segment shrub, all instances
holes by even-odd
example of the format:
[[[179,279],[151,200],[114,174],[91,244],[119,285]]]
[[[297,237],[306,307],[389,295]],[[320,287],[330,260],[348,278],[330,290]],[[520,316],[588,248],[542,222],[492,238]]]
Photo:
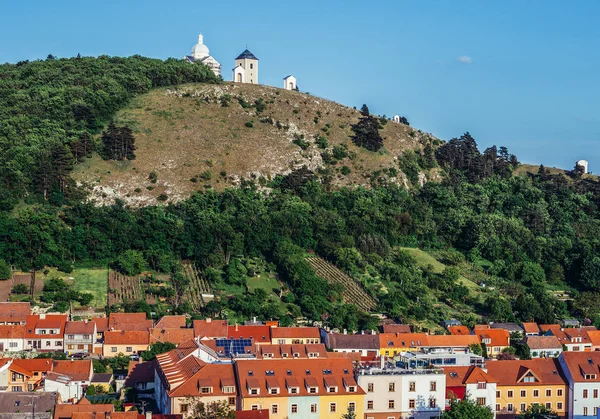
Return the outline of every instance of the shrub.
[[[340,160],[347,157],[348,155],[348,150],[346,145],[337,145],[333,147],[332,151],[333,157],[334,157],[338,160]]]
[[[157,182],[158,176],[156,172],[154,171],[153,171],[149,174],[148,179],[149,179],[151,183],[155,184]]]
[[[247,121],[245,124],[245,126],[249,128],[253,128],[254,124],[255,123],[251,120],[252,121]]]
[[[328,139],[326,137],[319,135],[318,135],[315,140],[318,147],[322,149],[326,149],[329,145],[328,143]]]
[[[140,193],[141,192],[141,188],[135,188],[134,191],[136,193]]]
[[[168,195],[164,193],[160,194],[157,198],[158,201],[164,202],[168,200]]]
[[[227,176],[227,172],[225,170],[221,170],[220,172],[220,176],[223,178],[225,178]]]
[[[255,101],[255,105],[256,111],[257,113],[261,113],[266,109],[266,105],[263,99],[261,98],[259,98],[259,99]]]
[[[251,107],[250,104],[248,104],[244,98],[240,97],[238,97],[238,103],[240,104],[242,108],[247,109]]]
[[[11,292],[14,294],[28,294],[29,292],[29,288],[27,285],[23,284],[17,284],[15,285],[14,285]]]
[[[212,173],[208,170],[207,170],[200,174],[200,178],[205,181],[207,181],[211,179],[212,177]]]
[[[232,96],[229,94],[223,94],[220,99],[221,106],[224,107],[228,107],[232,99]]]
[[[293,112],[293,114],[298,114],[299,112],[299,110],[298,109],[294,109]]]
[[[351,173],[351,169],[347,166],[344,166],[341,168],[341,172],[343,175],[347,175]]]

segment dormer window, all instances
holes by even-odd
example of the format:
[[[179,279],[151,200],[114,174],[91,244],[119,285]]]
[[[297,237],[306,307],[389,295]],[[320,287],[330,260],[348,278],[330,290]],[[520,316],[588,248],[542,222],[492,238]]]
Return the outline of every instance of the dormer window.
[[[258,395],[259,393],[259,389],[255,388],[250,388],[249,391],[250,394],[254,395]]]
[[[486,338],[482,339],[482,342],[486,344],[490,344],[491,343],[491,339],[489,338]]]
[[[273,353],[267,353],[263,354],[263,357],[266,358],[273,358]]]
[[[309,387],[309,393],[312,394],[317,394],[318,390],[318,388],[316,387]]]
[[[309,352],[308,355],[309,358],[316,358],[318,357],[318,353],[313,352]]]
[[[349,386],[347,391],[350,393],[355,393],[356,391],[356,387],[354,386]]]
[[[337,393],[337,387],[329,387],[328,390],[329,393]]]
[[[202,395],[203,394],[208,394],[212,393],[212,387],[201,387],[200,391]]]
[[[269,391],[270,394],[274,395],[279,394],[279,388],[270,388]]]
[[[586,374],[585,377],[586,380],[595,380],[597,377],[597,375],[595,374]]]
[[[300,354],[296,352],[294,354],[293,352],[293,357],[295,358],[299,358],[300,356]]]
[[[288,353],[282,353],[282,358],[288,358]]]
[[[299,388],[297,387],[290,387],[289,389],[289,393],[292,394],[298,394],[299,392]]]
[[[225,393],[234,393],[235,391],[235,387],[233,386],[223,386],[222,388],[222,392]]]

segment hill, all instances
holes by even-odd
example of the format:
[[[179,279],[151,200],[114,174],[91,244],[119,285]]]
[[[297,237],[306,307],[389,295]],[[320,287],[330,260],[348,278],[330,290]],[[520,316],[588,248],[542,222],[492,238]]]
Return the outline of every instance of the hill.
[[[406,177],[398,170],[397,157],[407,150],[419,150],[428,142],[437,141],[432,136],[405,125],[382,120],[381,134],[384,139],[384,150],[373,152],[353,145],[351,125],[357,123],[361,115],[357,110],[307,94],[259,85],[225,83],[221,84],[190,84],[172,88],[160,88],[135,98],[130,105],[117,113],[117,123],[127,125],[134,129],[136,141],[136,159],[132,161],[104,161],[97,155],[76,166],[72,176],[78,182],[87,186],[96,200],[107,203],[118,197],[131,205],[152,205],[159,198],[173,202],[183,199],[193,192],[210,188],[220,191],[248,180],[265,187],[279,175],[285,175],[303,166],[327,179],[334,186],[369,184],[374,177],[384,177],[386,182],[407,185]]]

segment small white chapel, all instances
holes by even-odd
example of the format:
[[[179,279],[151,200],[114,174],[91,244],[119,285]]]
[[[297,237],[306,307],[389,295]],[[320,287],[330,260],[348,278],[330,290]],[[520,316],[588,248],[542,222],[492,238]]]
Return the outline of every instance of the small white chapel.
[[[210,67],[217,77],[221,75],[221,64],[214,59],[210,54],[208,47],[203,43],[203,35],[199,33],[198,38],[198,43],[193,47],[191,51],[191,55],[187,55],[183,58],[191,63],[196,62],[200,62]]]

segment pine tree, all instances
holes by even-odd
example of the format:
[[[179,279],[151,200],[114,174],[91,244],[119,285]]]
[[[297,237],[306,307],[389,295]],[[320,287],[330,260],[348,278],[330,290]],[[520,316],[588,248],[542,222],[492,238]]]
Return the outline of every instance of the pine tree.
[[[56,145],[52,150],[52,167],[54,180],[59,191],[64,193],[66,184],[69,177],[69,174],[73,167],[73,157],[69,149],[63,145]]]
[[[367,105],[365,104],[363,104],[360,111],[361,115],[365,116],[366,117],[370,115],[369,109]]]

